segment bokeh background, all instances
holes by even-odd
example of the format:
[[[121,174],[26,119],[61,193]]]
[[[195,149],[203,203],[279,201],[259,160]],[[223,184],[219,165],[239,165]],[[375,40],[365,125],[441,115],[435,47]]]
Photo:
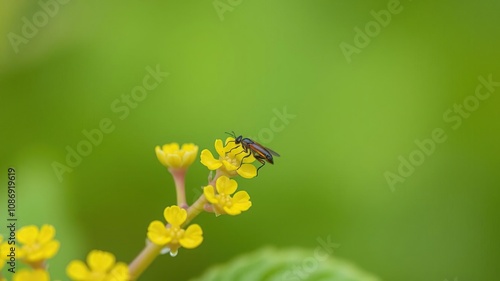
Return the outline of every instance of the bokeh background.
[[[37,1],[2,1],[0,11],[0,154],[4,190],[0,194],[1,218],[5,218],[6,172],[9,165],[17,168],[18,211],[19,225],[51,223],[56,226],[63,247],[51,263],[51,276],[65,281],[64,268],[71,259],[83,259],[92,248],[111,251],[122,261],[129,262],[143,248],[148,222],[162,217],[163,208],[176,202],[172,179],[155,157],[154,146],[170,142],[193,142],[212,151],[215,138],[225,138],[225,130],[256,138],[282,155],[274,165],[265,166],[256,180],[239,179],[240,188],[249,191],[254,207],[239,217],[203,215],[195,220],[203,227],[205,240],[197,250],[181,250],[178,257],[159,256],[142,280],[162,280],[171,273],[177,281],[196,277],[209,267],[263,246],[317,248],[317,237],[328,238],[341,245],[335,253],[385,280],[493,280],[498,279],[499,243],[500,168],[500,87],[477,106],[455,131],[442,115],[474,93],[481,75],[500,82],[500,1],[401,1],[401,11],[348,61],[339,46],[343,42],[355,45],[356,27],[362,29],[374,19],[370,11],[385,10],[391,1],[220,1],[231,8],[220,15],[211,1],[88,1],[59,3],[56,10],[28,41],[12,46],[12,33],[22,35],[22,27],[43,9]],[[52,167],[54,162],[65,164],[66,146],[74,148],[85,138],[81,131],[96,129],[103,118],[110,118],[115,129],[59,181]],[[407,159],[417,148],[415,141],[430,138],[435,128],[443,128],[447,137],[405,181],[390,188],[384,175],[386,171],[397,173],[400,155]],[[143,82],[148,66],[171,73],[123,118],[110,106]],[[188,198],[191,202],[207,179],[207,169],[197,161],[187,174]],[[278,112],[291,114],[286,122],[276,117]]]

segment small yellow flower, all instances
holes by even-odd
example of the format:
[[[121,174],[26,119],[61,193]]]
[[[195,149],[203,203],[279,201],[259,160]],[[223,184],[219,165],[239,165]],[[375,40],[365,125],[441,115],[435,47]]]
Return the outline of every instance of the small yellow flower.
[[[22,252],[24,256],[24,260],[28,263],[34,263],[41,262],[48,259],[53,257],[59,250],[60,244],[57,240],[53,240],[55,233],[55,228],[51,225],[43,225],[40,229],[34,225],[30,225],[21,228],[17,233],[17,238],[18,242],[23,245],[18,248]]]
[[[231,195],[237,190],[237,183],[236,181],[225,176],[221,176],[216,180],[216,185],[217,195],[213,186],[209,185],[204,188],[204,192],[205,196],[209,202],[213,204],[216,214],[220,214],[239,215],[242,211],[246,211],[252,206],[249,195],[246,191],[238,191],[232,198]]]
[[[245,178],[254,178],[257,174],[257,170],[253,164],[249,164],[256,160],[251,153],[247,158],[248,153],[244,152],[241,146],[237,148],[233,137],[226,138],[226,146],[223,145],[222,140],[218,139],[215,142],[215,149],[219,155],[219,159],[215,159],[212,153],[208,149],[204,149],[201,153],[201,163],[206,166],[210,170],[214,170],[221,169],[227,176],[234,176],[237,174]],[[245,156],[245,163],[241,164],[242,160]]]
[[[189,167],[193,163],[196,158],[198,151],[198,146],[191,143],[187,144],[183,144],[180,149],[178,143],[169,143],[171,144],[166,144],[161,147],[156,145],[155,150],[157,157],[161,164],[168,168],[179,169],[185,169]]]
[[[7,242],[3,242],[3,238],[0,234],[0,270],[2,269],[5,264],[5,260],[9,258],[7,256],[8,252],[7,250],[6,252],[8,246]],[[0,281],[2,281],[1,276],[0,277]]]
[[[87,257],[87,265],[83,261],[77,260],[71,261],[66,270],[68,276],[75,281],[126,281],[130,280],[130,275],[128,267],[125,263],[120,262],[116,263],[115,256],[111,253],[98,250],[92,250]]]
[[[50,281],[50,278],[48,272],[42,269],[30,270],[26,269],[22,269],[14,275],[12,280],[15,281]]]
[[[201,227],[197,224],[192,224],[185,230],[181,228],[182,224],[187,220],[187,214],[186,210],[174,205],[173,206],[165,208],[164,213],[165,220],[169,223],[166,227],[161,221],[154,221],[149,224],[147,235],[150,241],[160,246],[165,246],[169,248],[172,256],[176,256],[179,246],[189,249],[195,248],[201,244],[203,240],[202,231]]]

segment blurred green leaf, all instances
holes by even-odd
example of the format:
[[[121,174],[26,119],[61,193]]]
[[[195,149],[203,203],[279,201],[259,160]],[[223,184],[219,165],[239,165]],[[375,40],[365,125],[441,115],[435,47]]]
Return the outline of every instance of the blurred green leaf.
[[[222,281],[253,281],[257,280],[262,281],[317,281],[321,280],[338,281],[377,281],[379,279],[372,275],[367,273],[348,262],[337,258],[326,257],[318,255],[316,251],[294,248],[290,249],[280,250],[273,248],[264,248],[249,254],[245,254],[223,265],[216,266],[210,269],[202,276],[191,281],[209,281],[213,280]]]

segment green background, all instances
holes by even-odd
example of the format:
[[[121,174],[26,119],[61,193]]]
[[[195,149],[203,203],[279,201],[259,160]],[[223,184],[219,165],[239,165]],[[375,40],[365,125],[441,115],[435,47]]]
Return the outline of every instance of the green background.
[[[500,1],[401,1],[401,13],[391,15],[391,21],[370,39],[370,43],[351,56],[350,64],[339,46],[343,42],[354,45],[355,27],[363,28],[374,19],[370,11],[387,10],[388,1],[231,1],[235,5],[220,18],[211,1],[71,1],[58,7],[58,11],[16,53],[8,37],[11,32],[21,35],[25,17],[31,21],[42,9],[36,1],[2,1],[0,12],[0,110],[2,187],[6,187],[8,166],[17,168],[18,225],[51,223],[56,226],[62,246],[59,254],[51,261],[52,278],[66,280],[63,269],[71,259],[83,259],[92,248],[113,252],[122,261],[129,262],[143,248],[148,222],[162,218],[163,208],[176,202],[172,179],[155,157],[154,146],[172,142],[192,142],[215,153],[213,140],[226,137],[225,130],[256,137],[282,155],[273,165],[266,165],[255,180],[238,179],[240,188],[249,192],[254,206],[239,217],[202,215],[195,220],[203,227],[205,242],[195,250],[181,249],[177,257],[160,256],[144,275],[143,280],[165,280],[169,274],[182,281],[199,275],[209,267],[265,245],[317,248],[317,237],[328,238],[341,245],[334,253],[387,280],[495,280],[500,258],[499,226],[500,108],[499,87],[470,114],[455,131],[442,114],[475,93],[479,75],[500,82]],[[56,161],[65,164],[66,146],[74,148],[85,138],[81,131],[96,129],[103,118],[110,118],[115,127],[60,183],[51,165]],[[404,180],[391,189],[384,176],[385,171],[397,173],[400,154],[406,159],[418,148],[414,141],[430,138],[435,128],[442,128],[448,137]],[[147,65],[171,73],[122,121],[110,105],[140,84],[147,73]],[[198,195],[200,186],[206,184],[207,170],[197,159],[187,176],[188,201]],[[285,126],[278,118],[279,129],[269,130],[278,110],[294,115]],[[0,218],[5,219],[5,190],[0,193]]]

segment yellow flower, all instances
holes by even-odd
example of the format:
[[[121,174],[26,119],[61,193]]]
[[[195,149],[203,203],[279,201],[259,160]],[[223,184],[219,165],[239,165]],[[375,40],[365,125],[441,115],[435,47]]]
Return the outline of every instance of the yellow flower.
[[[120,262],[116,263],[115,256],[111,253],[98,250],[92,250],[87,257],[87,264],[79,260],[75,260],[70,262],[66,269],[67,274],[73,281],[126,281],[130,280],[130,276],[128,266],[124,263]]]
[[[0,270],[2,269],[5,264],[5,260],[9,259],[8,258],[7,256],[8,252],[8,246],[7,242],[1,243],[3,242],[3,238],[0,234]],[[1,276],[0,277],[0,281],[2,281]]]
[[[237,190],[237,183],[236,181],[225,176],[221,176],[216,180],[216,185],[217,195],[213,186],[209,185],[204,188],[204,194],[208,201],[213,204],[216,214],[222,214],[237,215],[241,213],[242,211],[246,211],[250,208],[252,204],[248,193],[244,191],[238,191],[232,198],[231,195]]]
[[[203,240],[202,231],[201,227],[197,224],[192,224],[185,230],[180,227],[186,221],[187,215],[186,210],[174,205],[173,206],[165,208],[164,213],[164,217],[169,224],[165,227],[164,223],[157,221],[150,222],[147,235],[150,241],[157,245],[169,247],[171,256],[176,256],[179,246],[189,249],[195,248],[201,244]]]
[[[53,240],[55,233],[55,228],[51,225],[43,225],[40,229],[34,225],[30,225],[21,228],[17,233],[17,240],[22,246],[19,247],[24,256],[24,260],[28,263],[33,263],[42,262],[54,256],[59,250],[60,244],[57,240]]]
[[[156,146],[155,150],[157,157],[161,164],[168,168],[181,169],[185,169],[189,167],[193,163],[196,158],[198,151],[198,146],[190,143],[188,144],[183,144],[181,149],[179,149],[179,144],[177,143],[164,144],[160,149],[160,146]]]
[[[216,160],[209,150],[205,149],[201,152],[201,163],[211,170],[221,169],[227,176],[234,176],[237,174],[245,178],[254,178],[257,174],[257,170],[253,164],[249,164],[256,160],[251,153],[247,158],[248,153],[243,152],[243,148],[239,145],[241,147],[234,148],[238,146],[234,143],[234,138],[230,137],[226,139],[226,144],[224,147],[221,139],[217,139],[215,142],[215,148],[220,157]],[[243,157],[246,163],[241,164],[241,162]]]
[[[14,275],[12,280],[15,281],[50,281],[50,278],[48,272],[42,269],[30,270],[26,269],[22,269]]]

